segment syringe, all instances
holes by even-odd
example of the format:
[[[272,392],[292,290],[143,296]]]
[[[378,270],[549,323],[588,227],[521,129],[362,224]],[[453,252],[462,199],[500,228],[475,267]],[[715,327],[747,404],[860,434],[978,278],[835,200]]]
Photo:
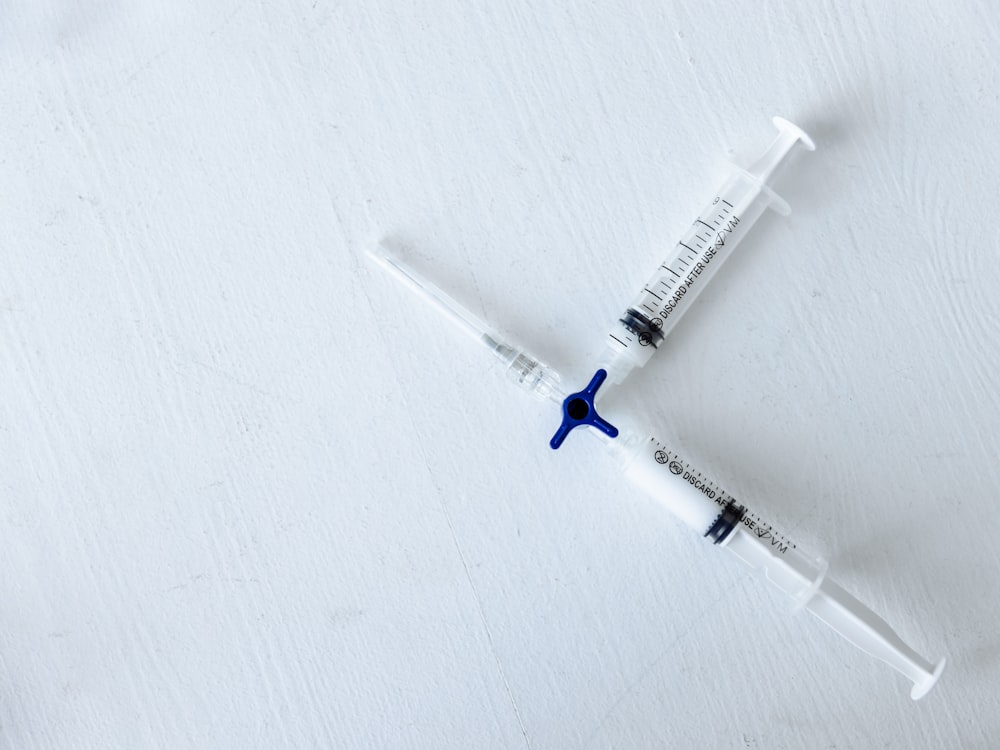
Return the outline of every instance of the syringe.
[[[784,216],[790,212],[788,205],[767,186],[777,170],[798,145],[812,151],[815,147],[808,135],[795,125],[780,117],[772,119],[779,132],[765,152],[745,170],[734,166],[732,174],[718,190],[711,202],[704,208],[612,328],[607,337],[605,353],[599,366],[607,371],[609,383],[621,383],[633,368],[645,365],[664,339],[764,211],[768,206]]]
[[[616,439],[608,439],[598,432],[588,431],[605,442],[628,480],[658,501],[691,528],[734,554],[754,569],[762,572],[768,581],[795,601],[794,610],[805,608],[859,649],[888,664],[912,681],[911,697],[916,701],[928,693],[943,672],[946,662],[944,658],[933,664],[908,646],[883,619],[826,576],[827,562],[805,553],[770,524],[736,502],[730,494],[654,437],[642,439],[638,433],[626,430]]]
[[[826,576],[826,562],[803,553],[797,546],[756,515],[737,503],[727,492],[655,438],[644,438],[633,430],[615,431],[616,439],[607,432],[587,430],[605,443],[624,475],[631,483],[652,497],[691,528],[738,556],[753,568],[765,572],[766,579],[860,649],[889,664],[913,682],[911,696],[916,700],[926,694],[939,678],[946,664],[943,658],[935,666],[911,649],[882,619]],[[522,349],[501,340],[491,327],[396,257],[384,245],[370,256],[500,359],[516,384],[537,396],[559,402],[562,398],[559,374]],[[574,403],[573,408],[586,409],[586,404]]]

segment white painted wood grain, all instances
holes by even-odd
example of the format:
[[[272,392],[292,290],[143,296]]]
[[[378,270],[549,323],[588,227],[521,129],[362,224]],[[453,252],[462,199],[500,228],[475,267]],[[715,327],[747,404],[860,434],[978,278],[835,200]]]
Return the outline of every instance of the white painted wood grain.
[[[0,587],[0,743],[11,748],[493,748],[702,747],[737,748],[993,748],[998,741],[997,535],[999,274],[992,211],[997,192],[1000,24],[991,2],[705,4],[688,2],[556,7],[527,3],[291,2],[75,3],[0,3],[3,273],[0,277]],[[911,704],[904,681],[808,619],[793,619],[759,582],[626,489],[587,441],[573,440],[557,455],[544,448],[556,416],[508,388],[480,355],[364,264],[362,251],[388,233],[412,246],[412,260],[465,302],[584,383],[608,323],[710,194],[727,158],[742,159],[766,141],[776,112],[807,126],[820,146],[782,186],[794,214],[762,221],[649,366],[607,402],[618,413],[643,408],[657,429],[743,499],[832,560],[834,574],[927,655],[949,654],[950,671],[924,703]]]

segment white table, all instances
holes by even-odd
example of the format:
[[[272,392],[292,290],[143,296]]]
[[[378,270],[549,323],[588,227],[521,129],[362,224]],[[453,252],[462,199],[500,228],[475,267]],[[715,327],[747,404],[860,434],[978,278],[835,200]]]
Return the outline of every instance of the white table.
[[[492,2],[105,2],[86,7],[51,1],[7,6],[0,28],[3,273],[0,277],[0,600],[0,745],[21,748],[993,748],[1000,739],[997,540],[1000,277],[994,215],[1000,166],[1000,19],[991,3],[772,3],[763,15],[754,3],[541,4],[519,0]],[[413,248],[409,259],[465,303],[585,385],[611,323],[715,188],[726,157],[743,160],[770,140],[774,113],[802,124],[819,145],[781,184],[793,215],[763,219],[648,366],[607,397],[606,416],[639,414],[747,504],[831,561],[831,575],[880,613],[926,657],[950,656],[949,671],[924,702],[911,703],[906,680],[852,648],[807,615],[793,619],[765,584],[622,483],[593,441],[574,434],[558,453],[546,448],[558,414],[509,388],[486,357],[364,262],[363,251],[386,234]]]

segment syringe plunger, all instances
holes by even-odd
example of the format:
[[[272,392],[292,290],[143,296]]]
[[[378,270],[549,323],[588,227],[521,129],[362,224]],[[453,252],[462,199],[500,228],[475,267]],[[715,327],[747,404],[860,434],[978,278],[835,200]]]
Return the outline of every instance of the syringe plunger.
[[[770,582],[796,601],[796,609],[804,608],[858,648],[892,667],[912,681],[911,698],[918,700],[928,693],[943,672],[946,662],[943,657],[936,665],[924,658],[904,642],[885,621],[826,575],[826,564],[820,560],[813,560],[787,544],[774,545],[771,533],[762,536],[738,526],[724,543],[725,547],[752,567],[762,571]]]

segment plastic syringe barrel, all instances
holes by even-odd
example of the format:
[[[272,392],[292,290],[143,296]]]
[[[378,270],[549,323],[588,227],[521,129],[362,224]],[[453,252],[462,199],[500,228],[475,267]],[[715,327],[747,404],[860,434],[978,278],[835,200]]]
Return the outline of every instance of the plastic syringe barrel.
[[[944,669],[945,659],[933,665],[903,642],[886,622],[826,576],[826,561],[805,553],[794,543],[754,513],[739,505],[731,495],[656,438],[643,439],[634,433],[626,432],[616,440],[605,441],[626,477],[698,533],[723,546],[753,568],[762,572],[770,582],[794,601],[796,610],[804,607],[858,648],[890,665],[913,682],[911,697],[918,700],[931,689]]]
[[[790,213],[787,204],[768,187],[768,182],[798,144],[811,151],[815,146],[803,130],[781,118],[773,118],[779,133],[761,156],[746,169],[736,167],[709,204],[705,207],[633,300],[608,334],[605,354],[599,366],[607,371],[610,382],[619,384],[633,368],[645,365],[667,335],[763,213],[768,206],[782,214]]]
[[[608,371],[612,382],[621,382],[633,368],[644,366],[745,236],[770,203],[770,194],[761,191],[760,186],[741,172],[727,180],[712,201],[700,212],[695,224],[680,241],[671,256],[665,259],[631,302],[608,335],[606,356],[600,365]]]

